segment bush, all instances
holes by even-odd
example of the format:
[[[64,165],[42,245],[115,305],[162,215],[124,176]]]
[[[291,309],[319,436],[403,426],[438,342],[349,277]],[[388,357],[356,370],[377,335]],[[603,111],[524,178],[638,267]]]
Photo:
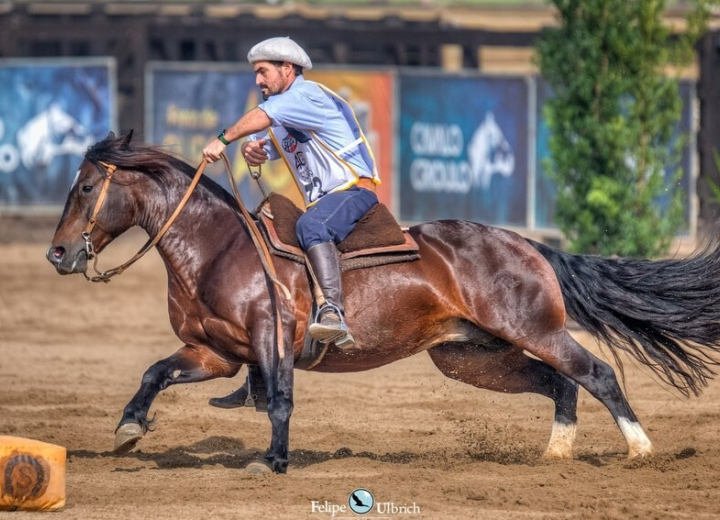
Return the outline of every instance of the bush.
[[[635,257],[655,256],[665,252],[683,220],[683,210],[677,181],[681,175],[679,147],[671,145],[681,109],[677,80],[664,74],[668,65],[692,59],[692,42],[687,39],[673,39],[662,23],[664,1],[595,0],[591,2],[576,0],[554,0],[561,27],[544,32],[537,43],[538,59],[541,72],[556,94],[545,107],[549,126],[551,159],[546,166],[559,188],[556,221],[568,239],[568,248],[574,252]],[[666,167],[676,174],[670,183],[665,180]]]

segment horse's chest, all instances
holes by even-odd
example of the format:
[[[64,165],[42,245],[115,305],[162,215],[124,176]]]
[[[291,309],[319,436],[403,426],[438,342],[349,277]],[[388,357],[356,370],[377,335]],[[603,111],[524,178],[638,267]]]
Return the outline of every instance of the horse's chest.
[[[202,328],[205,333],[207,339],[217,346],[232,349],[239,344],[247,345],[249,342],[247,331],[228,321],[216,318],[207,318],[202,321]]]
[[[199,344],[213,347],[220,350],[229,348],[240,343],[247,343],[247,332],[236,324],[216,316],[214,312],[208,312],[208,306],[199,304],[196,299],[195,303],[182,307],[170,304],[170,312],[171,322],[178,337],[186,343]]]

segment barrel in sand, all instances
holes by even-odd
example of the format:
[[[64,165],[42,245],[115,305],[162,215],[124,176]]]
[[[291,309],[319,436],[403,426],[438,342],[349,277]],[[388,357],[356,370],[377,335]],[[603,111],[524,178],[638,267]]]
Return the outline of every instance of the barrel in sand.
[[[66,504],[66,448],[40,441],[10,436],[0,436],[0,511],[29,510],[58,510]]]

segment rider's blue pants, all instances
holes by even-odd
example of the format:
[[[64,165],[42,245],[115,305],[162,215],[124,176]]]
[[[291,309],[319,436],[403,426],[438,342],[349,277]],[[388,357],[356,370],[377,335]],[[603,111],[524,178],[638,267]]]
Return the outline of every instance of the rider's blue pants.
[[[370,190],[354,186],[346,190],[328,194],[322,197],[299,218],[296,225],[296,235],[303,250],[324,242],[333,242],[339,245],[351,232],[357,223],[378,201],[377,196]]]

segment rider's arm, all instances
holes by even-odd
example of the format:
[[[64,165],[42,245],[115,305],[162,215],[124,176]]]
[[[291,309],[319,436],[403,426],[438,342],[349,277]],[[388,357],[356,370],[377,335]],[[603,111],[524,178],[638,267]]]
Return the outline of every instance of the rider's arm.
[[[219,159],[224,152],[228,143],[233,141],[262,131],[270,127],[271,121],[267,114],[259,108],[256,108],[251,110],[244,115],[232,126],[227,129],[203,149],[203,155],[204,159],[211,163]]]
[[[224,135],[225,140],[229,142],[260,132],[270,127],[272,122],[266,112],[259,108],[254,108],[241,117],[234,125],[225,130]]]

